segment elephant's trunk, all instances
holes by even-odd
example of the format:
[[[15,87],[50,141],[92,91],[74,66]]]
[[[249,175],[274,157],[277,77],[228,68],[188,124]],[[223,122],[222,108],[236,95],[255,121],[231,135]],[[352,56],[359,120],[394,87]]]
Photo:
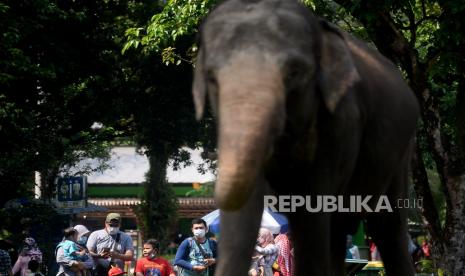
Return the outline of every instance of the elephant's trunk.
[[[218,79],[219,89],[219,175],[215,193],[217,203],[222,210],[236,210],[243,206],[252,192],[266,160],[270,157],[275,136],[281,132],[284,115],[284,95],[281,78],[277,67],[267,63],[266,59],[258,61],[250,56],[236,58],[233,63],[219,71]]]

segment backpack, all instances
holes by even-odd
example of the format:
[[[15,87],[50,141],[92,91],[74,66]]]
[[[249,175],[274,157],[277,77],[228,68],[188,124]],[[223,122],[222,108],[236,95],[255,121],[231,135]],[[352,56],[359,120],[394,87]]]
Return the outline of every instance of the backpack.
[[[207,239],[208,243],[213,255],[212,257],[216,258],[217,254],[217,244],[212,239],[208,238]],[[193,237],[189,237],[188,239],[189,243],[189,248],[192,249],[194,243],[197,243],[197,245],[199,248],[204,258],[206,258],[206,253],[203,249]]]
[[[207,241],[212,252],[213,256],[207,256],[207,254],[204,250],[202,246],[192,237],[188,237],[190,238],[187,238],[189,246],[189,250],[192,250],[194,243],[197,243],[197,246],[199,249],[204,258],[212,258],[210,257],[216,258],[217,256],[217,243],[209,238],[207,238]],[[215,264],[208,267],[208,275],[214,275],[216,266],[216,264]],[[180,269],[180,275],[184,275],[182,273],[184,269],[181,268],[177,268]]]

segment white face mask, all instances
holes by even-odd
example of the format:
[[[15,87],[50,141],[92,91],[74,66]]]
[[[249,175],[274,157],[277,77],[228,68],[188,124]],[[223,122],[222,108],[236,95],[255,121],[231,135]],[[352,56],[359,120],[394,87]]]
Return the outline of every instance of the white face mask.
[[[111,235],[116,235],[118,233],[119,229],[119,227],[113,227],[109,226],[111,227],[107,227],[107,232]]]
[[[88,236],[82,236],[77,242],[79,245],[86,246],[87,240],[88,240]]]
[[[196,238],[204,238],[206,233],[205,229],[195,229],[194,228],[193,233]]]

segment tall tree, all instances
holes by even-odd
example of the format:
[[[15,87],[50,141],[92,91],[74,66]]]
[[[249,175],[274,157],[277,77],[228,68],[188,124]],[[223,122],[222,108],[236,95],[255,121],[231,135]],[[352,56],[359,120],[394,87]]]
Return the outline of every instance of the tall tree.
[[[152,55],[149,57],[142,57],[138,66],[134,68],[133,80],[137,85],[137,89],[131,89],[130,95],[133,99],[131,106],[133,119],[136,132],[135,141],[148,157],[150,165],[149,173],[147,173],[140,215],[143,222],[144,235],[162,240],[167,238],[167,230],[176,218],[176,201],[171,187],[167,185],[166,172],[169,160],[173,158],[179,163],[188,162],[190,156],[180,149],[184,146],[195,147],[199,136],[198,128],[193,116],[193,106],[190,96],[191,68],[187,65],[164,65],[160,57]]]
[[[167,226],[173,222],[174,204],[172,193],[167,190],[165,170],[170,159],[176,168],[190,163],[189,153],[181,148],[185,146],[192,148],[202,146],[208,150],[213,151],[215,146],[214,140],[215,134],[213,121],[210,115],[200,124],[195,121],[193,103],[191,95],[192,70],[191,61],[195,54],[193,46],[195,36],[193,31],[198,24],[199,16],[188,18],[190,10],[177,5],[177,1],[170,1],[157,12],[151,19],[153,23],[149,29],[157,43],[148,43],[137,40],[146,32],[138,25],[127,30],[126,35],[135,38],[130,39],[123,49],[124,53],[139,61],[137,65],[132,67],[132,74],[133,82],[137,84],[137,89],[142,89],[143,93],[133,90],[131,97],[134,103],[133,117],[137,131],[136,140],[139,145],[146,150],[151,166],[147,176],[141,209],[141,216],[143,217],[145,234],[160,239],[166,238],[167,232]],[[175,31],[171,30],[173,26],[180,28]],[[185,25],[181,24],[185,21],[193,21]]]

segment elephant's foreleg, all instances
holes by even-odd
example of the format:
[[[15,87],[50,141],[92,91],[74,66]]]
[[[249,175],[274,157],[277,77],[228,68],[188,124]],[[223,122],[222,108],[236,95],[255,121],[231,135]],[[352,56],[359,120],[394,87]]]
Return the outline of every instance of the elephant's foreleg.
[[[401,162],[399,172],[392,179],[387,195],[392,206],[392,212],[387,212],[375,214],[367,218],[367,224],[369,232],[378,248],[388,276],[395,276],[399,275],[406,276],[414,275],[414,269],[412,260],[408,250],[408,240],[407,213],[407,209],[397,208],[393,205],[400,199],[408,198],[408,166],[409,154],[408,150],[405,154],[403,162]]]
[[[246,204],[239,211],[231,212],[221,211],[220,224],[219,252],[218,253],[219,257],[215,275],[226,276],[238,276],[247,275],[251,261],[251,257],[257,237],[263,211],[263,195],[266,184],[263,182],[258,184]]]
[[[332,269],[330,259],[330,218],[329,214],[319,213],[312,214],[305,211],[294,213],[289,214],[289,218],[291,225],[291,234],[294,247],[295,273],[296,276],[318,276],[325,275],[330,276]]]

